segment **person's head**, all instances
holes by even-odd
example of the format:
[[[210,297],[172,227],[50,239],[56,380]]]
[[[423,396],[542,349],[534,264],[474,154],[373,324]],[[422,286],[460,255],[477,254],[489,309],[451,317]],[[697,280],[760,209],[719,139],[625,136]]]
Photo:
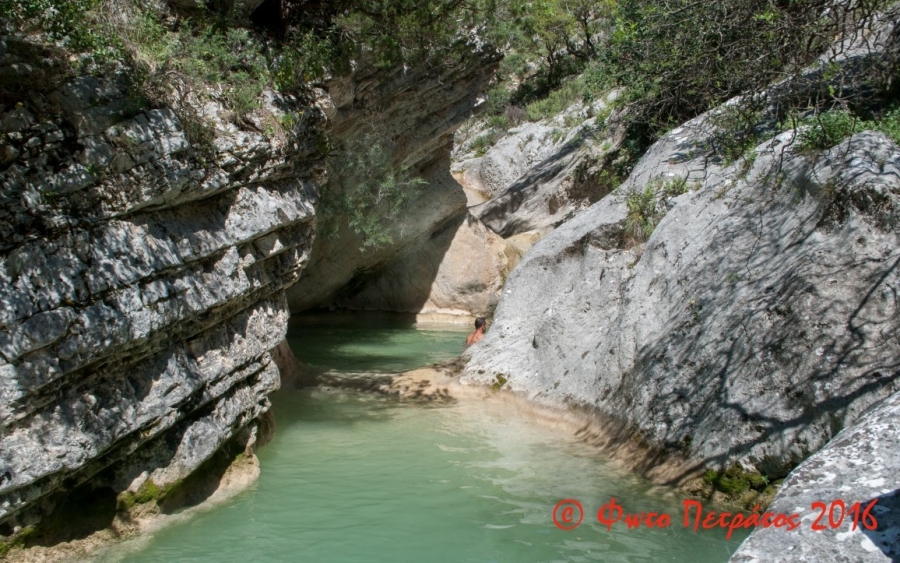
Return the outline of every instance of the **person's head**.
[[[481,329],[482,330],[485,328],[486,324],[486,318],[484,317],[478,317],[475,321],[475,329],[477,330]]]

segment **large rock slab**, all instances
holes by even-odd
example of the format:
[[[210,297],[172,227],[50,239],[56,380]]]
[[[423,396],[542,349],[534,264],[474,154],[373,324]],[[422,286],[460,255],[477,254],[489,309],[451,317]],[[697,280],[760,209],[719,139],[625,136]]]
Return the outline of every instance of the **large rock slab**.
[[[900,388],[900,372],[895,360],[900,354],[898,215],[900,208],[900,148],[881,134],[864,132],[819,155],[798,154],[792,131],[758,147],[753,158],[726,166],[720,162],[705,167],[688,147],[704,141],[687,134],[695,122],[672,132],[641,161],[626,184],[537,243],[511,275],[486,339],[469,350],[464,382],[491,383],[501,373],[509,388],[540,402],[586,406],[624,425],[633,439],[684,456],[697,467],[720,466],[739,461],[772,477],[781,476],[818,449],[871,405]],[[636,244],[628,222],[628,194],[668,183],[669,174],[686,179],[690,191],[674,198],[657,193],[662,210],[671,207],[645,244]]]
[[[843,562],[890,562],[900,560],[900,476],[896,469],[900,464],[900,394],[894,394],[867,414],[856,424],[842,431],[821,450],[809,458],[793,471],[780,490],[769,511],[800,515],[801,527],[790,532],[773,528],[756,530],[739,548],[729,561],[733,563],[756,563],[781,561],[834,563]],[[842,501],[846,508],[836,507],[828,518],[834,501]],[[849,512],[858,501],[861,508],[855,513]],[[813,503],[824,503],[829,509],[813,507]],[[865,517],[867,507],[872,518]],[[813,524],[825,529],[813,530]],[[842,523],[833,528],[830,523]]]
[[[469,148],[473,138],[456,149],[454,167],[460,182],[466,188],[484,193],[488,201],[471,207],[471,213],[504,238],[531,231],[547,233],[577,212],[607,195],[614,185],[598,176],[609,158],[621,144],[621,132],[610,115],[615,96],[614,92],[606,98],[589,105],[577,103],[554,117],[538,122],[524,124],[509,131],[481,157],[473,158]]]

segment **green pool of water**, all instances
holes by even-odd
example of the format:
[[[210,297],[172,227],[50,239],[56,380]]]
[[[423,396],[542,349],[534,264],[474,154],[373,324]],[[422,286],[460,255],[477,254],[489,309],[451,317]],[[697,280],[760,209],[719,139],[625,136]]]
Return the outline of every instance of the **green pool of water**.
[[[721,529],[697,533],[681,527],[681,497],[615,468],[593,450],[558,430],[525,419],[510,406],[498,401],[465,401],[439,406],[404,404],[390,398],[319,389],[277,394],[273,399],[278,429],[274,441],[259,453],[262,475],[254,487],[220,506],[158,532],[138,547],[121,548],[119,558],[140,562],[230,562],[275,561],[341,562],[514,562],[587,561],[626,562],[725,562],[747,534],[736,534],[727,542]],[[466,327],[421,330],[385,322],[379,325],[329,325],[293,327],[291,341],[297,355],[311,362],[352,371],[402,369],[451,357],[461,351]],[[613,496],[629,510],[665,511],[674,517],[671,528],[630,530],[618,525],[610,532],[596,522],[596,509]],[[555,528],[550,515],[557,501],[570,497],[582,500],[586,512],[579,529],[566,532]]]
[[[330,368],[340,371],[359,372],[393,372],[409,370],[429,364],[454,358],[462,352],[467,334],[473,329],[466,325],[444,324],[416,324],[401,317],[367,314],[355,316],[343,315],[292,319],[287,339],[296,356],[308,364]]]

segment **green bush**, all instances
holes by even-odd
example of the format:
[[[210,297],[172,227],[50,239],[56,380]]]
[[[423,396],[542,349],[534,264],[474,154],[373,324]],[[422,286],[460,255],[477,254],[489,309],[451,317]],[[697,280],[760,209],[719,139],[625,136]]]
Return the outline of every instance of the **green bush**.
[[[470,149],[474,150],[478,157],[484,156],[489,149],[495,145],[498,140],[502,137],[503,133],[495,129],[491,129],[474,139],[470,145]]]
[[[311,31],[303,33],[295,33],[285,43],[273,64],[273,77],[275,85],[280,91],[295,92],[301,89],[303,84],[323,77],[328,71],[336,66],[335,62],[339,57],[333,44],[329,40],[324,40]]]
[[[488,115],[501,115],[505,109],[511,102],[511,94],[506,87],[506,85],[501,83],[493,87],[486,92],[486,96],[487,104],[486,111]]]
[[[839,110],[820,114],[808,121],[809,125],[800,131],[799,138],[800,148],[806,150],[830,148],[855,133],[864,130],[866,123],[846,110]]]
[[[676,197],[688,192],[687,176],[679,178],[674,178],[667,181],[662,185],[661,190],[664,197]]]
[[[321,207],[325,232],[331,232],[336,228],[339,221],[343,219],[362,239],[362,249],[372,249],[381,247],[392,242],[389,230],[409,202],[426,182],[406,169],[397,169],[390,161],[386,141],[375,134],[362,135],[329,158],[330,181],[322,197]]]
[[[802,128],[798,139],[801,150],[823,150],[833,147],[852,135],[865,130],[872,130],[882,132],[896,143],[900,144],[900,107],[885,112],[882,116],[867,120],[847,110],[835,110],[818,114],[803,121],[804,127]]]
[[[687,177],[664,179],[660,177],[649,182],[643,191],[633,191],[626,196],[625,201],[628,210],[626,220],[626,234],[636,243],[645,242],[650,236],[659,222],[668,210],[664,200],[686,193],[689,189]]]
[[[651,184],[642,191],[636,191],[627,195],[625,200],[628,211],[626,222],[627,233],[638,243],[646,241],[654,230],[659,219],[657,196],[655,187]]]
[[[484,29],[487,22],[493,19],[498,2],[494,0],[472,0],[466,3],[455,0],[342,0],[326,3],[324,20],[329,22],[318,32],[331,40],[337,52],[352,54],[351,59],[365,52],[377,66],[387,68],[404,64],[417,65],[429,60],[444,63],[453,59],[460,60],[468,54],[472,47],[463,30]],[[284,0],[288,14],[288,25],[303,28],[311,18],[305,0]]]
[[[547,97],[526,106],[528,117],[530,121],[537,121],[557,115],[575,103],[584,99],[586,92],[584,82],[580,76],[567,81],[558,89],[549,94]]]
[[[135,62],[146,69],[146,80],[142,87],[151,98],[163,103],[171,94],[173,83],[182,82],[198,93],[202,93],[205,85],[221,85],[222,95],[227,107],[239,115],[247,114],[259,106],[259,97],[264,87],[272,83],[268,61],[263,54],[263,47],[258,38],[247,29],[231,28],[219,31],[205,21],[183,22],[177,32],[168,30],[154,13],[140,13],[133,28],[123,31],[124,42],[135,53]]]
[[[227,104],[239,115],[257,107],[259,94],[266,85],[294,93],[329,72],[348,73],[351,60],[367,59],[377,65],[390,66],[435,58],[440,65],[462,56],[472,47],[462,31],[486,24],[494,0],[477,0],[463,4],[455,0],[433,0],[425,3],[412,0],[342,0],[316,8],[298,0],[284,0],[280,23],[267,36],[249,25],[248,21],[227,3],[199,2],[200,7],[182,13],[134,0],[0,0],[0,17],[24,32],[41,32],[67,49],[135,64],[135,75],[148,81],[144,99],[161,102],[159,90],[171,90],[180,83],[197,92],[200,84],[223,86],[222,94]],[[155,82],[165,87],[153,88]]]
[[[882,118],[877,120],[872,128],[883,133],[900,146],[900,107],[888,111]]]
[[[532,78],[536,86],[536,98],[523,95],[516,99],[516,103],[527,103],[544,96],[558,87],[565,78],[579,73],[589,61],[597,57],[599,48],[598,39],[613,21],[614,3],[609,1],[583,0],[507,0],[504,9],[498,10],[498,19],[506,19],[508,26],[501,28],[507,32],[497,44],[510,43],[519,55],[532,62],[539,62],[541,68]],[[520,94],[526,93],[523,89]]]
[[[506,55],[501,62],[498,69],[498,77],[502,80],[510,80],[518,79],[520,80],[526,76],[529,70],[529,63],[527,55],[517,52],[511,52]]]
[[[713,486],[716,490],[731,496],[738,496],[750,490],[762,492],[769,486],[769,480],[766,476],[755,473],[747,472],[738,464],[735,465],[723,471],[708,470],[704,475],[703,479],[706,484]]]
[[[506,115],[493,115],[488,117],[486,121],[487,126],[493,129],[500,131],[507,131],[513,125],[510,120]]]
[[[644,128],[644,134],[652,138],[738,94],[758,92],[775,82],[802,71],[851,26],[861,29],[870,25],[877,13],[892,3],[887,0],[798,0],[774,3],[768,0],[727,0],[719,2],[697,2],[682,0],[661,4],[655,0],[619,0],[616,29],[604,54],[607,68],[617,83],[628,88],[627,98],[634,101],[629,120]],[[847,73],[844,83],[850,84],[859,79]],[[840,97],[841,91],[832,91],[829,96]]]
[[[761,111],[747,105],[730,105],[711,115],[709,122],[714,129],[714,133],[711,139],[711,147],[714,153],[721,157],[728,164],[737,161],[763,140],[756,127],[761,118]]]

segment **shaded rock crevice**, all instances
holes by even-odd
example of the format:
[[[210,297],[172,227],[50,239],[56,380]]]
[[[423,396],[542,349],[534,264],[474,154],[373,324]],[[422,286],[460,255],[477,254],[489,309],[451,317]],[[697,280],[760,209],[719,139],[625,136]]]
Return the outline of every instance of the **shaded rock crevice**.
[[[498,54],[486,45],[466,60],[429,69],[358,70],[353,76],[334,78],[323,85],[331,100],[323,109],[330,119],[329,133],[337,143],[374,136],[385,141],[390,163],[397,169],[406,169],[425,180],[425,185],[405,206],[398,219],[384,226],[391,242],[376,248],[363,248],[364,238],[341,220],[329,236],[317,237],[311,252],[310,262],[299,282],[289,290],[290,308],[295,312],[329,306],[404,311],[414,310],[413,301],[423,304],[428,300],[436,271],[432,268],[417,268],[417,279],[405,288],[415,293],[402,303],[379,293],[378,283],[365,291],[374,296],[367,302],[348,302],[343,299],[349,293],[361,291],[369,279],[382,279],[397,271],[407,255],[423,251],[434,231],[465,212],[466,196],[450,173],[450,156],[454,131],[471,116],[479,94],[491,78],[498,62]],[[447,249],[434,247],[428,251],[428,262],[440,261],[439,253]],[[450,308],[467,310],[466,303],[458,303]]]

